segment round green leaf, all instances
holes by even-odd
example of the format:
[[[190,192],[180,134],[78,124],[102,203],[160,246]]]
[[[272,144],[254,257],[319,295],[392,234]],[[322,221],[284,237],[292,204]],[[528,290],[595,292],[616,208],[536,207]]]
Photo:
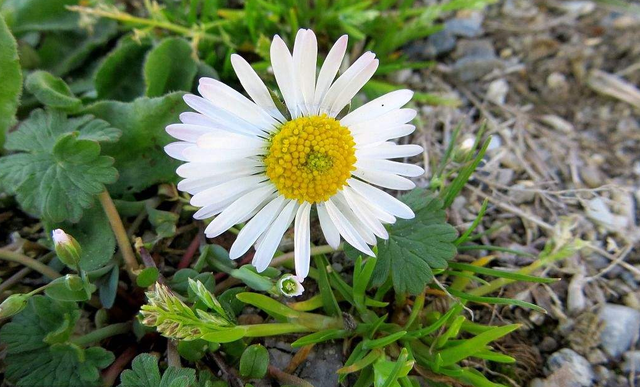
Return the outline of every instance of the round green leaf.
[[[73,94],[64,80],[45,71],[37,71],[30,74],[27,78],[25,84],[26,89],[34,95],[43,105],[64,110],[73,110],[78,109],[83,102]]]
[[[155,267],[148,267],[141,272],[136,279],[136,282],[139,287],[145,288],[150,286],[154,284],[157,280],[159,276],[159,270]]]
[[[157,97],[173,91],[189,91],[191,87],[198,68],[196,63],[192,56],[192,49],[190,45],[186,40],[179,38],[168,38],[159,43],[148,55],[144,68],[144,75],[147,87],[146,91],[146,95],[150,97]]]
[[[269,355],[267,350],[264,346],[257,344],[248,347],[244,352],[240,360],[240,373],[244,378],[258,379],[263,378],[266,374],[269,363]]]
[[[16,42],[9,30],[2,16],[0,14],[0,77],[2,84],[0,88],[0,148],[2,148],[4,141],[5,133],[10,126],[14,124],[15,120],[15,116],[22,88],[22,75],[19,62]]]

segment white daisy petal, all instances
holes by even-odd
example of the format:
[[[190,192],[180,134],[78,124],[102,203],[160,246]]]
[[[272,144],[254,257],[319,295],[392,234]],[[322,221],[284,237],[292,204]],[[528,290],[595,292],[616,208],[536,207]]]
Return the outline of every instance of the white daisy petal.
[[[341,235],[347,242],[360,251],[370,256],[374,256],[373,252],[360,234],[341,212],[338,209],[330,198],[325,204],[329,217]]]
[[[346,201],[353,212],[374,234],[382,239],[388,239],[388,232],[378,219],[367,206],[362,203],[358,194],[350,187],[345,187],[342,192]]]
[[[284,196],[280,195],[272,200],[265,206],[242,228],[230,250],[229,254],[231,259],[236,259],[245,254],[258,238],[267,228],[273,221],[284,206],[285,202]]]
[[[312,114],[311,111],[313,104],[315,89],[317,57],[317,42],[315,34],[310,30],[306,30],[302,35],[300,42],[296,38],[296,46],[294,47],[293,60],[297,70],[298,83],[300,86],[301,101],[298,102],[302,104],[304,115]],[[300,31],[297,35],[301,35]]]
[[[244,149],[253,149],[257,150],[265,147],[264,141],[257,138],[250,138],[245,136],[228,133],[208,133],[199,137],[196,143],[201,149],[225,149],[229,150]]]
[[[329,52],[319,73],[314,95],[312,110],[313,115],[317,113],[321,103],[332,83],[342,63],[346,51],[348,40],[348,35],[343,35],[338,39]]]
[[[329,245],[335,249],[337,249],[340,243],[340,233],[331,220],[327,212],[326,207],[324,203],[318,203],[316,207],[317,209],[320,225],[326,240]]]
[[[171,157],[178,160],[185,161],[189,161],[184,155],[185,150],[193,146],[191,143],[185,142],[174,142],[169,144],[164,147],[165,152]]]
[[[267,88],[248,62],[244,58],[234,53],[231,57],[231,63],[241,84],[253,101],[278,121],[285,122],[286,120],[275,104],[272,97]]]
[[[182,124],[170,124],[166,128],[167,133],[176,139],[192,143],[195,143],[199,137],[205,134],[217,131],[211,127],[201,126]]]
[[[394,174],[385,172],[380,172],[375,170],[367,169],[359,167],[354,170],[352,174],[370,183],[384,188],[396,190],[409,190],[415,188],[415,183],[403,177],[398,176]]]
[[[221,82],[211,78],[201,78],[198,89],[200,94],[215,105],[247,121],[260,128],[269,128],[279,123],[265,111],[257,105],[238,92]]]
[[[240,133],[252,135],[264,135],[265,131],[258,126],[226,110],[212,104],[212,102],[197,96],[188,94],[183,97],[185,102],[188,106],[214,121],[219,122],[225,122],[227,128],[232,129]]]
[[[406,124],[373,132],[369,132],[357,134],[353,136],[356,143],[356,148],[360,149],[361,148],[371,144],[387,141],[387,140],[406,136],[414,132],[416,127],[413,125]]]
[[[389,112],[375,119],[366,121],[353,125],[349,126],[350,131],[355,135],[357,134],[384,130],[390,127],[395,127],[409,122],[414,119],[417,113],[414,109],[398,109]]]
[[[420,176],[424,174],[424,169],[416,165],[386,160],[366,159],[359,159],[355,165],[357,168],[361,168],[395,174],[403,176],[414,177]]]
[[[396,218],[394,216],[371,203],[361,195],[354,190],[353,192],[359,199],[362,204],[378,219],[385,224],[393,224],[396,222]]]
[[[285,232],[287,230],[294,218],[298,204],[296,200],[290,200],[288,203],[270,226],[264,235],[264,238],[258,247],[252,262],[258,272],[264,271],[269,265],[277,248],[278,247]]]
[[[262,155],[268,151],[262,147],[258,148],[232,149],[214,149],[216,150],[202,148],[189,144],[190,146],[182,150],[182,156],[185,161],[206,163],[207,162],[221,162],[247,158],[253,156]]]
[[[232,174],[240,172],[256,173],[264,170],[264,164],[259,160],[251,158],[244,158],[240,160],[228,162],[188,163],[179,166],[176,171],[179,176],[183,178],[199,178],[213,176],[230,173]]]
[[[294,258],[296,274],[298,277],[303,279],[307,277],[309,271],[310,259],[310,215],[311,203],[304,202],[299,208],[295,217],[294,236]]]
[[[328,112],[329,116],[334,117],[338,115],[342,110],[346,106],[351,102],[351,100],[371,78],[377,69],[379,64],[379,60],[375,59],[352,79],[348,84],[344,86],[340,93],[333,102]]]
[[[363,182],[353,178],[348,180],[348,184],[357,192],[365,198],[367,202],[397,217],[405,219],[411,219],[415,217],[414,213],[408,206],[389,194],[381,190]]]
[[[345,126],[355,125],[361,122],[372,120],[385,114],[393,110],[400,108],[410,101],[414,92],[404,89],[388,93],[369,102],[351,112],[341,119],[341,124]]]
[[[257,184],[267,179],[265,176],[257,175],[254,176],[242,177],[235,179],[226,182],[200,192],[193,196],[190,201],[191,205],[199,207],[206,205],[215,200],[221,200],[234,194],[254,188],[255,189]]]
[[[194,178],[188,178],[183,180],[178,183],[178,189],[182,191],[188,192],[193,195],[205,190],[234,179],[244,176],[248,176],[252,173],[245,173],[238,171],[237,172]]]
[[[380,145],[373,147],[356,150],[356,157],[359,159],[365,158],[382,159],[386,159],[410,157],[417,155],[423,152],[423,148],[421,146],[412,144],[404,145],[398,145],[392,142],[385,142]]]
[[[250,213],[257,207],[276,190],[272,185],[267,185],[260,188],[248,192],[224,209],[205,229],[205,233],[208,238],[213,238],[221,234],[233,226]]]
[[[298,91],[295,79],[295,72],[293,59],[284,41],[277,35],[273,39],[270,50],[271,62],[276,81],[284,99],[285,103],[293,118],[299,117],[300,109],[298,105]]]
[[[359,74],[365,71],[365,75],[373,70],[377,69],[377,65],[375,62],[375,53],[367,52],[357,60],[332,84],[320,104],[320,113],[325,113],[331,116],[336,116],[329,113],[333,111],[334,106],[339,98],[347,87],[352,84],[356,78],[360,80]]]
[[[377,241],[374,231],[361,219],[356,215],[354,211],[345,199],[343,191],[341,191],[335,194],[331,199],[338,209],[345,217],[347,220],[364,240],[369,245],[375,245]]]

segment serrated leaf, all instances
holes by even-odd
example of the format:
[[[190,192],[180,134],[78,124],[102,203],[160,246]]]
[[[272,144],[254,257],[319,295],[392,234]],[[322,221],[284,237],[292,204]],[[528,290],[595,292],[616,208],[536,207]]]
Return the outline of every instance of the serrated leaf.
[[[8,137],[6,148],[28,152],[15,154],[0,159],[0,183],[14,193],[22,207],[27,211],[40,215],[45,221],[58,222],[68,220],[75,222],[80,220],[83,210],[93,206],[95,196],[104,190],[104,184],[113,183],[117,178],[117,171],[111,166],[113,162],[111,158],[100,155],[100,145],[95,141],[82,138],[84,128],[88,127],[87,137],[92,138],[100,134],[106,137],[112,137],[114,132],[103,122],[92,122],[90,115],[68,120],[62,112],[37,110],[14,132]]]
[[[442,206],[442,201],[431,193],[423,189],[415,189],[409,193],[399,198],[415,212],[415,218],[407,220],[398,219],[396,223],[388,227],[389,233],[389,240],[378,240],[378,260],[372,278],[372,284],[380,286],[391,274],[394,288],[397,293],[404,293],[417,294],[423,291],[425,287],[433,278],[433,269],[443,269],[447,267],[447,261],[451,260],[457,252],[453,243],[457,237],[457,231],[445,221],[446,214]]]
[[[22,75],[17,50],[17,45],[15,40],[11,34],[1,14],[0,17],[0,79],[2,79],[2,86],[0,89],[0,151],[4,143],[6,131],[15,123],[15,116],[22,88]]]
[[[49,31],[72,30],[78,28],[79,15],[77,13],[68,11],[65,6],[77,5],[79,0],[7,0],[2,5],[3,13],[8,17],[12,31],[17,34],[32,31],[44,32]]]
[[[120,142],[115,145],[104,146],[104,154],[112,156],[116,160],[115,166],[120,172],[119,181],[109,187],[110,192],[115,195],[139,192],[155,184],[162,182],[172,182],[176,180],[175,170],[180,163],[166,155],[162,148],[173,140],[164,130],[167,125],[178,121],[179,114],[187,109],[182,99],[182,93],[173,93],[160,98],[140,98],[130,103],[125,103],[113,101],[103,101],[88,107],[84,111],[104,120],[123,131]]]
[[[143,95],[145,90],[145,86],[143,76],[143,65],[146,54],[150,47],[148,43],[140,43],[127,38],[122,38],[119,42],[118,46],[113,49],[105,58],[98,68],[95,74],[95,86],[99,99],[108,99],[128,102]],[[122,70],[126,67],[126,71]]]
[[[190,91],[194,77],[198,70],[198,66],[192,56],[192,48],[188,42],[181,38],[166,38],[150,51],[144,66],[144,77],[146,84],[146,95],[149,97],[157,97],[173,91]]]
[[[170,367],[161,376],[158,364],[158,359],[152,355],[144,353],[139,355],[133,360],[131,369],[123,371],[121,375],[121,382],[119,387],[188,387],[197,381],[194,369]]]
[[[44,105],[49,107],[72,111],[78,108],[82,105],[82,101],[73,94],[66,83],[62,79],[51,74],[45,71],[37,71],[30,74],[27,78],[25,84],[26,89],[35,96],[38,101]]]
[[[149,217],[149,221],[154,227],[156,233],[159,238],[168,238],[174,236],[176,232],[177,228],[177,223],[179,219],[179,215],[175,213],[167,211],[158,210],[153,208],[148,208],[147,210]]]
[[[105,19],[100,19],[97,23],[92,26],[90,30],[77,29],[72,31],[56,32],[47,34],[38,48],[38,54],[40,58],[40,68],[48,71],[57,76],[62,76],[79,67],[87,60],[93,51],[103,46],[113,37],[117,34],[117,22]]]
[[[25,310],[16,316],[0,330],[0,341],[7,347],[5,378],[19,387],[78,386],[99,386],[101,383],[99,370],[106,368],[114,359],[113,354],[99,347],[83,349],[67,342],[81,313],[74,302],[59,302],[43,296],[34,296]]]

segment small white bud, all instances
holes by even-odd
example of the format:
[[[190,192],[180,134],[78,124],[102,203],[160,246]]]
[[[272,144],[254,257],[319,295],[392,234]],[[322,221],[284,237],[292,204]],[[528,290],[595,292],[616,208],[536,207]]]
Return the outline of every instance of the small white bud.
[[[281,277],[277,284],[278,290],[284,295],[288,297],[293,297],[300,296],[304,292],[304,288],[299,278],[290,274],[288,274]]]
[[[52,231],[52,237],[54,244],[55,250],[59,258],[63,263],[71,268],[75,268],[79,263],[81,258],[81,248],[78,242],[70,235],[65,232],[61,229],[56,229]]]

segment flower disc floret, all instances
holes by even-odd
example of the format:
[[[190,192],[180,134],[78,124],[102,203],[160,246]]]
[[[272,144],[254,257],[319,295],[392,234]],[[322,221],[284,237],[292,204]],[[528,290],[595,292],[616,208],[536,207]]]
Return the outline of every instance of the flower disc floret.
[[[287,198],[303,202],[316,203],[326,201],[345,185],[355,167],[355,142],[348,128],[340,126],[340,122],[326,115],[296,118],[282,125],[278,132],[272,136],[267,156],[264,161],[266,168],[266,174],[276,187],[279,192]]]

